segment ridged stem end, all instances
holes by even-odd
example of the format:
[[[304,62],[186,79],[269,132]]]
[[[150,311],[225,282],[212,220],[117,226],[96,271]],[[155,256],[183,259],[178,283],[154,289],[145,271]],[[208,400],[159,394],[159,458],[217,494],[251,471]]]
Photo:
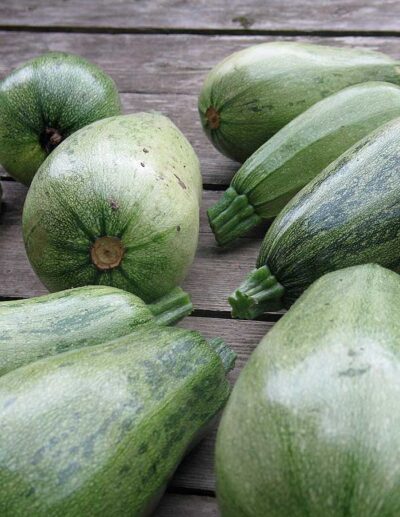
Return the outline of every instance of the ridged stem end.
[[[210,226],[219,245],[225,246],[237,238],[245,234],[251,229],[260,223],[262,219],[255,211],[254,207],[250,204],[246,194],[238,194],[231,185],[216,204],[207,211]]]
[[[282,300],[284,292],[284,288],[271,273],[266,265],[252,271],[247,278],[229,299],[229,302],[232,308],[232,318],[253,319],[267,311],[283,309]]]
[[[189,295],[178,286],[169,293],[148,306],[154,316],[155,322],[159,325],[172,325],[191,313],[194,310]]]
[[[235,364],[236,358],[236,353],[231,350],[225,343],[222,339],[217,337],[212,339],[208,341],[209,346],[219,355],[225,371],[227,373],[233,369]]]

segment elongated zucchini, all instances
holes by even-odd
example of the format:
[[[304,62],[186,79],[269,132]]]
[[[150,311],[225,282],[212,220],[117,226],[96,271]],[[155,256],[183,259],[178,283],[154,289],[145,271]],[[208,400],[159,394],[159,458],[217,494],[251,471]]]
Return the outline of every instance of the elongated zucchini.
[[[400,85],[400,66],[398,62],[383,54],[365,50],[340,48],[292,42],[273,42],[253,46],[231,55],[221,62],[208,74],[200,94],[198,107],[203,128],[211,141],[222,153],[239,161],[243,161],[285,125],[316,102],[350,85],[368,81],[387,81]]]
[[[161,495],[172,474],[188,448],[195,442],[226,401],[230,391],[226,373],[233,366],[234,354],[218,339],[207,342],[199,333],[183,329],[162,327],[155,325],[123,337],[109,344],[75,350],[44,359],[18,369],[0,378],[0,413],[1,429],[0,452],[0,514],[4,517],[28,515],[38,517],[58,516],[69,517],[138,516],[147,515]]]
[[[396,271],[400,269],[400,121],[399,118],[384,125],[353,146],[321,173],[294,197],[275,220],[264,238],[257,261],[257,269],[252,272],[230,299],[234,316],[252,318],[267,310],[290,306],[310,284],[325,273],[349,266],[373,262]]]
[[[34,298],[0,303],[0,375],[41,358],[76,348],[95,345],[131,333],[144,324],[152,324],[167,325],[175,322],[191,312],[192,305],[187,294],[178,287],[156,303],[147,305],[137,296],[119,289],[105,286],[88,286]]]
[[[400,116],[400,88],[393,84],[382,82],[367,82],[346,88],[320,101],[294,119],[257,150],[242,166],[235,175],[228,189],[217,203],[207,211],[211,227],[219,244],[225,245],[244,234],[264,219],[275,217],[293,196],[327,166],[355,143],[383,124]]]
[[[400,465],[398,452],[400,448],[400,331],[399,318],[400,296],[400,276],[377,265],[362,265],[330,273],[316,281],[261,342],[240,375],[231,395],[218,431],[216,453],[217,495],[223,517],[345,517],[395,517],[400,515]]]

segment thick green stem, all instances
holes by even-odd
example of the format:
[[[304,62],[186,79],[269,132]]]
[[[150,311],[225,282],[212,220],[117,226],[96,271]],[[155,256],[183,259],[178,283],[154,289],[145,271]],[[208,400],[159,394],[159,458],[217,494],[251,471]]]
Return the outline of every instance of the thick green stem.
[[[221,360],[225,370],[227,373],[234,368],[236,357],[236,353],[231,350],[224,342],[222,339],[217,337],[209,340],[208,343],[214,350],[219,356]]]
[[[245,234],[251,229],[260,223],[262,219],[255,211],[254,207],[250,204],[246,194],[239,195],[233,187],[229,187],[217,203],[212,207],[207,212],[210,225],[217,241],[221,246],[225,246],[237,238]]]
[[[156,323],[160,325],[169,325],[175,323],[192,312],[193,308],[189,295],[178,286],[169,293],[148,306],[154,316]]]
[[[266,265],[252,271],[241,285],[229,299],[229,302],[232,308],[232,316],[236,318],[253,319],[267,311],[283,309],[282,299],[284,292],[284,288],[271,273]]]

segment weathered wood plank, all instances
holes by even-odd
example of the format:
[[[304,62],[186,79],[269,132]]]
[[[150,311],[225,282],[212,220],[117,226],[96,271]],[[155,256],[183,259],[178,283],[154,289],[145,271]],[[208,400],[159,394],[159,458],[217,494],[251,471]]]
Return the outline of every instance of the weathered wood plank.
[[[184,284],[184,288],[191,294],[194,305],[197,309],[216,311],[229,311],[227,298],[232,291],[241,281],[249,270],[253,268],[261,241],[260,237],[251,239],[245,238],[239,239],[237,243],[228,249],[222,249],[217,246],[206,220],[205,209],[218,198],[220,192],[205,191],[201,215],[201,231],[198,250],[195,261]],[[0,297],[28,297],[43,294],[46,290],[34,273],[27,259],[22,239],[21,222],[21,216],[23,203],[27,188],[13,181],[3,181],[3,187],[4,193],[3,212],[0,216]]]
[[[239,165],[223,156],[215,150],[202,131],[197,111],[197,95],[207,71],[216,63],[231,52],[262,41],[268,41],[273,38],[247,37],[207,37],[188,35],[120,35],[86,34],[10,33],[0,31],[0,78],[4,76],[17,65],[32,57],[48,50],[64,50],[82,54],[100,65],[114,77],[120,90],[124,92],[122,98],[125,112],[156,110],[170,117],[190,140],[197,152],[201,161],[204,183],[211,185],[227,185]],[[378,38],[331,38],[322,40],[328,44],[351,45],[385,51],[394,56],[400,58],[400,49],[395,38],[382,39]],[[321,42],[321,38],[300,38],[309,41]]]
[[[400,13],[399,3],[394,0],[334,0],[314,2],[310,0],[251,0],[244,3],[237,0],[228,3],[223,0],[199,0],[185,1],[175,0],[143,2],[133,2],[129,0],[121,0],[117,3],[92,0],[81,2],[77,0],[54,0],[50,3],[45,0],[25,1],[3,3],[0,7],[0,20],[3,27],[23,26],[36,27],[56,27],[122,29],[185,29],[210,31],[219,30],[316,31],[326,30],[335,31],[399,31],[398,20]]]
[[[11,32],[0,31],[0,78],[8,73],[16,66],[28,59],[49,50],[66,51],[80,54],[100,65],[114,78],[120,91],[134,93],[182,93],[192,95],[197,95],[206,74],[210,68],[231,53],[261,42],[293,40],[344,46],[353,46],[386,52],[394,57],[400,58],[400,47],[396,37],[379,38],[375,37],[289,37],[255,36],[208,36],[168,34],[88,34]]]
[[[10,33],[0,31],[0,78],[10,72],[13,68],[27,59],[48,50],[64,50],[81,54],[99,64],[114,77],[120,90],[127,93],[121,94],[125,112],[156,110],[170,117],[189,139],[200,157],[204,182],[211,185],[227,185],[239,165],[223,156],[215,150],[202,131],[197,111],[197,95],[207,71],[216,63],[231,52],[262,41],[268,41],[273,38],[247,37],[211,37],[172,35],[142,35],[52,34]],[[394,56],[400,58],[400,49],[395,38],[382,39],[378,38],[331,38],[322,40],[328,44],[351,45],[385,51]],[[321,42],[321,38],[300,38],[309,41]]]
[[[191,495],[171,494],[167,493],[161,501],[154,514],[154,517],[218,517],[220,514],[218,508],[217,500],[213,497]]]

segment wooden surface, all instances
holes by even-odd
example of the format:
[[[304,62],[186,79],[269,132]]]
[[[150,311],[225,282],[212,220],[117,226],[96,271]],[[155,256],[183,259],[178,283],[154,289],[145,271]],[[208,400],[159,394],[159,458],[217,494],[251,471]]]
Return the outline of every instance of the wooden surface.
[[[156,110],[169,116],[187,136],[197,151],[201,160],[204,185],[200,240],[196,259],[184,285],[191,295],[195,306],[194,315],[181,322],[182,326],[199,330],[208,337],[221,336],[238,354],[237,366],[231,376],[232,383],[258,342],[281,315],[268,314],[253,322],[231,320],[226,298],[253,266],[266,224],[225,251],[217,247],[206,221],[205,209],[218,199],[238,165],[217,153],[202,132],[197,115],[197,96],[206,73],[217,62],[232,52],[259,42],[277,40],[299,40],[332,45],[363,47],[382,51],[400,59],[400,2],[396,0],[254,0],[246,2],[218,0],[160,0],[156,1],[56,0],[52,2],[25,0],[0,4],[0,77],[4,76],[14,67],[29,58],[48,50],[62,50],[80,54],[102,66],[115,80],[122,95],[125,112]],[[214,425],[205,438],[182,462],[156,512],[157,517],[210,517],[219,515],[214,493],[213,452],[217,424]],[[12,180],[0,169],[4,193],[3,212],[0,218],[0,299],[29,297],[47,292],[31,269],[25,255],[21,234],[21,215],[26,189]]]

